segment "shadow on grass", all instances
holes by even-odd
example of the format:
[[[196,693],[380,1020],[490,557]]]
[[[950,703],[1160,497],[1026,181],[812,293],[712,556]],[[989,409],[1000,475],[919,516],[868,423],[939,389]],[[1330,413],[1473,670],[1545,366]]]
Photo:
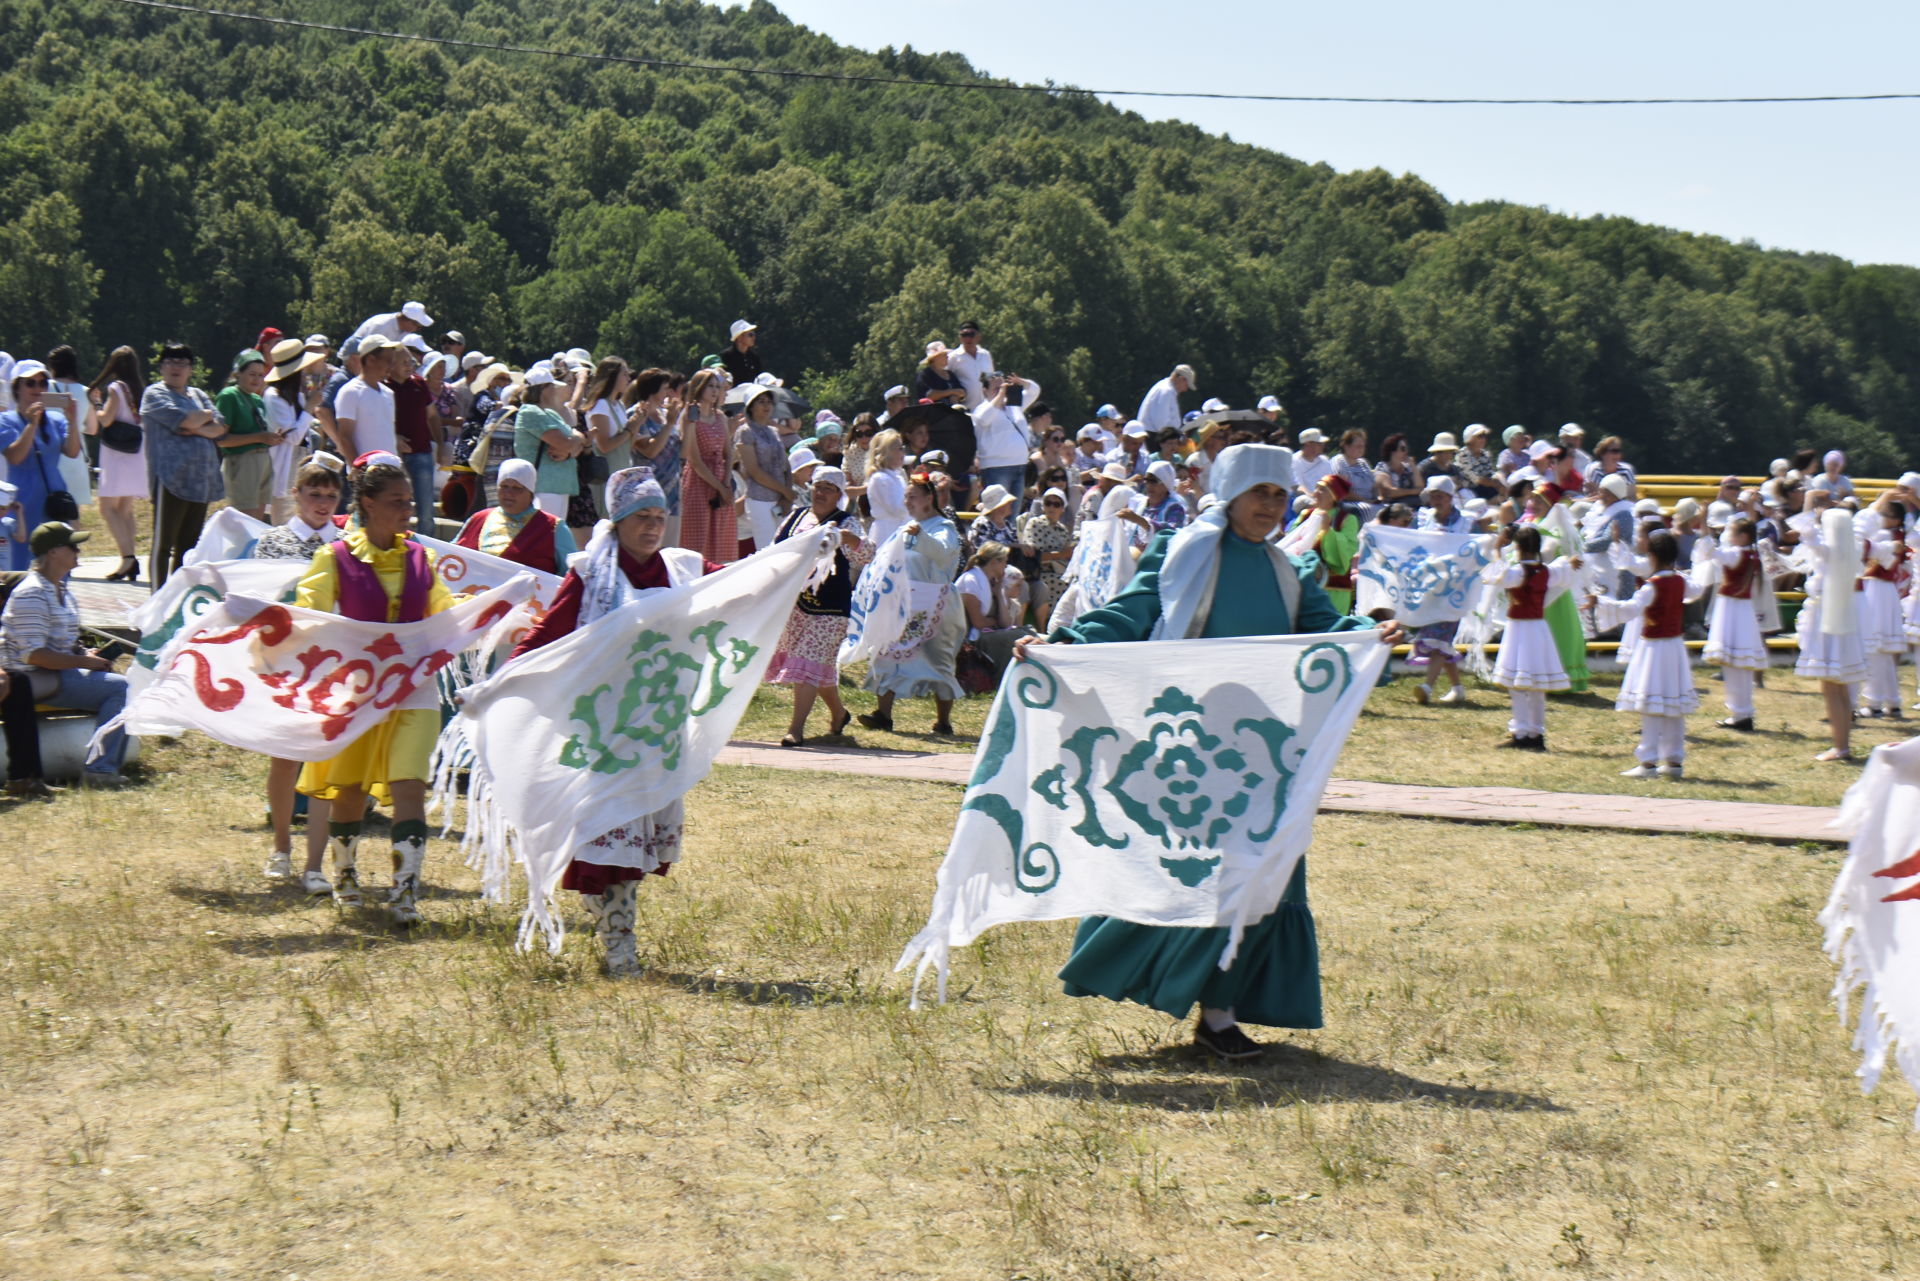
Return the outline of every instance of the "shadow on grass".
[[[645,971],[646,979],[696,995],[718,995],[747,1004],[766,1006],[776,1005],[807,1006],[842,1003],[845,997],[826,988],[799,981],[766,981],[746,979],[726,979],[650,968]]]
[[[375,934],[342,931],[329,933],[310,933],[248,937],[221,941],[217,946],[234,955],[251,957],[280,956],[336,952],[370,951],[409,942],[411,936],[399,933]]]
[[[1571,1110],[1544,1097],[1522,1093],[1430,1082],[1382,1067],[1343,1060],[1289,1044],[1270,1044],[1261,1060],[1236,1063],[1221,1061],[1189,1045],[1170,1046],[1150,1053],[1110,1055],[1096,1060],[1097,1073],[1058,1081],[1030,1076],[1020,1084],[998,1088],[1008,1094],[1106,1100],[1175,1112],[1226,1111],[1306,1102],[1361,1101],[1385,1103],[1424,1101],[1466,1110],[1563,1112]]]
[[[294,880],[265,886],[253,891],[183,885],[171,885],[168,892],[181,900],[217,911],[254,916],[272,916],[320,905],[326,901],[324,897],[308,896]],[[429,885],[421,887],[418,896],[422,902],[445,900],[474,900],[482,897],[477,890]],[[370,903],[384,894],[384,887],[370,886],[364,890]]]

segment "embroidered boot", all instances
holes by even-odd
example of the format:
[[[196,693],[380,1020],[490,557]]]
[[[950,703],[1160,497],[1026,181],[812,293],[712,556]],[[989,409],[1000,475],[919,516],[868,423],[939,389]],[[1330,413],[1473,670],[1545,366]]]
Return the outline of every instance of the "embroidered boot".
[[[613,883],[602,897],[603,907],[595,922],[606,952],[606,974],[612,978],[637,977],[643,971],[638,959],[634,927],[636,921],[638,880],[626,880]]]
[[[355,834],[350,836],[330,835],[328,846],[334,870],[332,895],[335,902],[344,906],[360,906],[363,898],[357,876],[356,853],[360,837]]]
[[[425,840],[417,835],[393,840],[391,856],[394,878],[388,897],[388,908],[391,919],[397,925],[414,925],[422,919],[416,905],[416,895],[425,855]]]

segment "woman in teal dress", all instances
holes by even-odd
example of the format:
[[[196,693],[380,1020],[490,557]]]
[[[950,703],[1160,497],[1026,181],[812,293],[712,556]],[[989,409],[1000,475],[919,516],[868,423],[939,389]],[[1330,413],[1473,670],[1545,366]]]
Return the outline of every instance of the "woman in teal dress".
[[[1219,501],[1187,528],[1158,535],[1142,556],[1130,583],[1104,607],[1083,615],[1045,640],[1032,639],[1016,647],[1022,657],[1032,644],[1093,643],[1350,631],[1377,626],[1368,620],[1343,615],[1315,583],[1311,568],[1287,556],[1271,541],[1285,513],[1292,482],[1291,452],[1271,445],[1243,444],[1224,450],[1212,465],[1213,491]],[[1226,1058],[1251,1058],[1263,1052],[1238,1024],[1302,1028],[1322,1027],[1318,950],[1302,860],[1276,910],[1247,929],[1231,969],[1218,968],[1231,931],[1226,927],[1160,927],[1095,916],[1082,920],[1062,976],[1067,994],[1135,1001],[1178,1018],[1199,1004],[1194,1043]],[[1403,630],[1391,621],[1377,624],[1384,642],[1397,643]]]

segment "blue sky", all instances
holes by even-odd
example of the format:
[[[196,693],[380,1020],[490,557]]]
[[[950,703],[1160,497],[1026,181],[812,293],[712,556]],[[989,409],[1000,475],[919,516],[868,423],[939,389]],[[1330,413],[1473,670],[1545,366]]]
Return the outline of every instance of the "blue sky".
[[[1016,80],[1107,87],[1375,95],[1641,97],[1920,91],[1920,2],[1834,0],[1816,6],[1769,0],[1614,0],[1610,4],[1376,1],[1340,5],[1251,0],[1149,5],[1135,0],[970,0],[932,5],[883,0],[774,0],[791,19],[856,47],[959,51],[984,72]],[[1150,118],[1172,117],[1309,161],[1420,174],[1451,200],[1507,199],[1578,215],[1605,213],[1782,248],[1836,253],[1861,262],[1920,263],[1920,168],[1915,165],[1920,102],[1672,107],[1411,107],[1115,100]]]

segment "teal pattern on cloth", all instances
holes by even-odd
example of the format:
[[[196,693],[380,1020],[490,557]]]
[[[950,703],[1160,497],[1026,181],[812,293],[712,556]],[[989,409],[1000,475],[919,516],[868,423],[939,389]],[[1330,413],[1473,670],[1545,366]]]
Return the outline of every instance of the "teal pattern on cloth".
[[[1209,1008],[1232,1008],[1238,1021],[1258,1025],[1303,1028],[1322,1027],[1317,934],[1307,898],[1304,859],[1296,870],[1278,908],[1247,929],[1232,968],[1222,971],[1218,963],[1231,935],[1227,927],[1153,927],[1100,916],[1082,919],[1069,959],[1060,973],[1066,994],[1133,1001],[1181,1018],[1198,1002]],[[1298,624],[1288,616],[1265,548],[1228,530],[1221,539],[1221,563],[1202,639],[1360,630],[1373,626],[1370,621],[1341,614],[1297,557],[1301,580]],[[1158,573],[1174,533],[1163,533],[1150,544],[1127,587],[1110,602],[1056,633],[1081,643],[1146,640],[1160,613]]]

